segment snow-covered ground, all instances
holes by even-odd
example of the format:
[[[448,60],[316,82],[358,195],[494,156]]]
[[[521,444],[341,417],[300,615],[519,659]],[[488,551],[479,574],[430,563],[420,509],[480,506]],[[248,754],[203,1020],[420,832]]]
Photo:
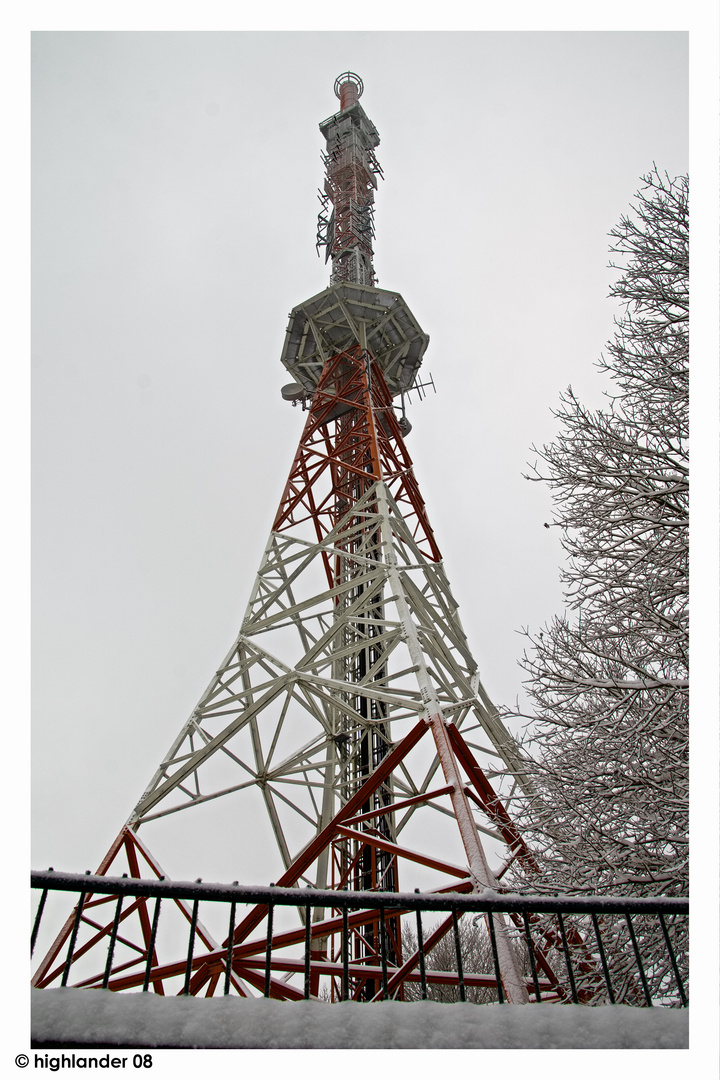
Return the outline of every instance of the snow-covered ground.
[[[688,1010],[618,1006],[594,1007],[536,1004],[528,1006],[382,1002],[374,1004],[301,1002],[291,1003],[260,999],[161,997],[150,993],[121,994],[96,990],[66,989],[32,990],[32,1038],[34,1043],[137,1047],[141,1048],[286,1049],[677,1049],[688,1048]]]

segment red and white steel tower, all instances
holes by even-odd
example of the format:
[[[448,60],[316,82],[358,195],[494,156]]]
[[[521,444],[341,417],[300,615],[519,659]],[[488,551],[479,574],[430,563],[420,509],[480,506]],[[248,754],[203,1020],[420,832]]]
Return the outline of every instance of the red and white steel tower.
[[[341,109],[322,123],[326,175],[317,237],[332,265],[330,286],[291,310],[281,360],[292,379],[282,396],[303,406],[304,425],[239,632],[200,700],[170,747],[97,872],[159,877],[165,873],[154,853],[173,858],[162,830],[190,817],[227,851],[227,877],[257,884],[250,841],[273,839],[277,885],[393,891],[414,889],[466,892],[498,889],[509,867],[518,860],[531,873],[534,860],[513,822],[512,797],[530,789],[521,754],[481,684],[404,439],[410,427],[395,406],[417,383],[428,340],[400,293],[377,287],[373,265],[373,201],[380,169],[374,153],[380,138],[359,102],[363,82],[348,71],[334,83]],[[138,897],[125,914],[108,986],[115,991],[140,987],[152,937],[147,903]],[[252,995],[262,984],[266,942],[255,934],[267,913],[260,904],[233,931],[232,992]],[[103,965],[92,958],[110,932],[101,901],[87,896],[70,969],[70,985],[98,986]],[[214,993],[229,944],[198,922],[191,993]],[[371,964],[378,927],[377,912],[353,917],[353,985],[356,998],[374,996]],[[312,928],[315,981],[335,973],[332,914],[316,908]],[[298,997],[281,952],[304,938],[302,920],[275,940],[272,996]],[[509,1001],[528,1000],[501,918],[495,916],[503,987]],[[158,941],[153,946],[151,986],[159,993],[170,991],[185,965]],[[71,924],[69,919],[35,974],[34,985],[53,986],[60,980]],[[392,989],[402,986],[402,944],[397,920],[388,922]],[[182,831],[175,827],[173,844],[181,846]]]

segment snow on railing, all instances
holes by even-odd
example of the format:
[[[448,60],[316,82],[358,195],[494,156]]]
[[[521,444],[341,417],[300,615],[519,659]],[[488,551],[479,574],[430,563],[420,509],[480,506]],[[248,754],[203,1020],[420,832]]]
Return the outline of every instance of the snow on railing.
[[[31,887],[41,891],[30,944],[35,949],[49,893],[78,893],[75,911],[54,943],[53,963],[42,965],[34,979],[35,986],[71,985],[119,990],[142,989],[185,994],[212,993],[222,984],[222,993],[248,994],[250,987],[263,996],[296,1000],[320,997],[330,1000],[453,1000],[482,1002],[505,1001],[492,914],[508,916],[513,945],[522,967],[530,1000],[580,1003],[688,1006],[686,985],[688,900],[675,897],[559,896],[500,893],[387,893],[219,884],[50,872],[32,872]],[[181,962],[158,962],[160,903],[172,900],[191,927]],[[79,960],[107,938],[104,972],[80,975]],[[199,918],[200,903],[208,921],[224,908],[225,942],[219,946]],[[130,944],[123,922],[133,908],[143,924],[142,946]],[[300,911],[301,931],[284,930],[275,909]],[[111,902],[117,896],[112,917],[104,926],[95,912]],[[120,964],[114,954],[123,947],[130,959]],[[265,921],[265,931],[259,939],[252,933]],[[438,925],[429,925],[433,915],[441,917]],[[137,899],[122,913],[126,899]],[[151,915],[147,901],[156,900]]]

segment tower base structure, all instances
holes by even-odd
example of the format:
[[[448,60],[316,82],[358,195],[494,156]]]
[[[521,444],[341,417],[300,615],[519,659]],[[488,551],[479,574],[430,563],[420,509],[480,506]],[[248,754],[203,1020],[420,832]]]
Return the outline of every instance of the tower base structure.
[[[165,877],[148,844],[160,844],[163,826],[205,811],[209,804],[223,811],[222,832],[214,838],[232,849],[234,876],[253,883],[253,860],[242,862],[243,839],[256,831],[275,840],[278,865],[275,885],[341,889],[470,891],[497,890],[514,863],[532,874],[535,863],[512,820],[512,799],[518,790],[530,790],[521,753],[482,688],[380,365],[358,342],[327,360],[314,390],[299,443],[239,634],[97,872]],[[140,899],[122,918],[129,956],[119,955],[106,983],[110,989],[134,989],[140,984],[151,938],[151,913]],[[228,943],[199,924],[192,992],[213,993]],[[85,897],[86,938],[75,945],[68,972],[83,972],[76,985],[97,985],[102,965],[90,963],[90,955],[110,934]],[[267,913],[260,906],[234,929],[236,993],[252,992],[253,980],[242,966],[253,934]],[[496,916],[505,996],[511,1000],[527,1000],[503,926]],[[51,986],[60,978],[71,925],[70,919],[35,975],[34,985]],[[150,982],[157,993],[178,973],[179,959],[162,959],[158,942]],[[358,963],[368,964],[378,929],[376,915],[356,931]],[[327,948],[327,915],[315,911],[318,956]],[[396,969],[403,967],[400,924],[391,929]],[[293,981],[279,980],[270,992],[292,998]]]

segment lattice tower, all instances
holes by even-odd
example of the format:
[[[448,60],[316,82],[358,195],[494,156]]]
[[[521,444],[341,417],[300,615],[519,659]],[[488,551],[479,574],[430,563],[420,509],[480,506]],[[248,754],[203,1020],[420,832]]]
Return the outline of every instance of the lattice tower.
[[[457,892],[501,888],[504,875],[517,863],[532,875],[535,862],[513,822],[513,798],[531,789],[521,753],[482,686],[408,453],[396,404],[415,384],[428,340],[400,293],[377,287],[372,262],[372,208],[379,167],[373,152],[380,138],[359,103],[362,81],[349,71],[334,84],[341,109],[319,126],[326,140],[326,179],[320,237],[332,262],[331,285],[290,312],[281,360],[294,381],[283,389],[283,397],[303,406],[306,420],[239,633],[100,866],[98,873],[165,874],[155,855],[169,827],[175,842],[162,849],[179,865],[191,847],[191,814],[200,824],[199,860],[215,839],[229,862],[224,878],[256,883],[272,839],[277,850],[276,885],[391,891],[418,887]],[[260,904],[232,931],[232,991],[250,995],[261,986],[267,946],[252,935],[268,913]],[[154,948],[147,905],[139,899],[124,925],[125,960],[119,955],[108,980],[110,990],[134,989],[142,984],[142,967]],[[377,995],[378,913],[354,918],[352,984],[354,997],[367,1000]],[[214,993],[229,944],[200,922],[191,993]],[[335,995],[337,919],[316,908],[312,923],[314,993],[325,977]],[[101,985],[89,959],[110,930],[94,916],[70,961],[77,985]],[[495,916],[504,994],[514,1002],[528,999],[501,917]],[[283,948],[304,938],[303,926],[287,929],[275,952],[271,994],[291,999],[299,994],[281,961]],[[52,986],[63,966],[58,957],[71,932],[69,919],[35,975],[36,986]],[[401,995],[404,974],[399,915],[389,918],[391,985]],[[171,987],[183,965],[152,952],[152,986],[160,993]]]

